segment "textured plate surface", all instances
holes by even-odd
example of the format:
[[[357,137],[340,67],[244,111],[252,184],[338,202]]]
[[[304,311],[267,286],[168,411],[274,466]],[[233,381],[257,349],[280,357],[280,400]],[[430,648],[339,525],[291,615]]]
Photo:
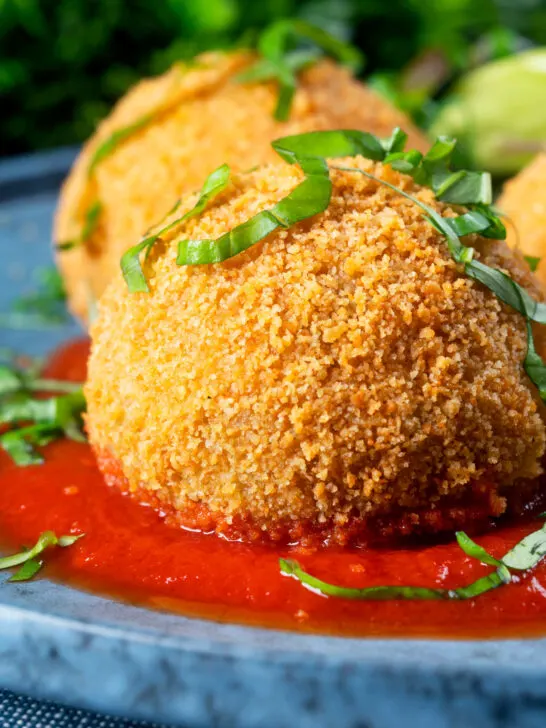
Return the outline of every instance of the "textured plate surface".
[[[0,579],[0,687],[118,715],[198,728],[222,727],[253,728],[398,728],[402,724],[411,728],[468,728],[543,728],[546,723],[546,640],[471,642],[337,639],[285,633],[187,619],[124,605],[43,580],[22,584],[6,584],[4,575]],[[50,229],[58,182],[74,153],[70,150],[0,163],[0,312],[8,310],[9,301],[30,287],[36,267],[50,263]],[[35,354],[43,353],[79,330],[76,325],[43,332],[0,330],[0,345]]]

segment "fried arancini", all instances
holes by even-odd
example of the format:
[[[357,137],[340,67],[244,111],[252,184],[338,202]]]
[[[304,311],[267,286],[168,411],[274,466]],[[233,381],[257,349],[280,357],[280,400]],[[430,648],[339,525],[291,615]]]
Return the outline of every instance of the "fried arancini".
[[[541,153],[528,166],[517,175],[506,183],[497,204],[498,208],[508,216],[507,226],[507,241],[510,247],[519,249],[523,255],[541,259],[536,270],[537,276],[546,290],[546,153]]]
[[[376,528],[406,532],[454,527],[474,518],[501,514],[509,501],[540,474],[546,440],[544,408],[522,366],[526,349],[525,320],[462,272],[449,255],[444,239],[423,217],[419,206],[361,174],[332,170],[333,196],[327,211],[286,230],[279,229],[254,247],[222,264],[182,267],[176,265],[178,238],[213,239],[284,197],[303,177],[298,167],[280,164],[239,175],[210,209],[155,246],[145,266],[151,293],[130,293],[120,274],[115,277],[99,303],[99,318],[92,328],[92,348],[86,389],[88,435],[107,480],[151,503],[185,526],[221,531],[245,539],[266,532],[270,538],[296,540],[312,532],[342,543],[367,537]],[[503,267],[534,295],[539,295],[527,266],[501,242],[470,237],[480,259]],[[434,201],[432,192],[393,170],[357,157],[341,162],[372,172],[404,189],[446,215],[450,208]],[[185,198],[182,211],[195,205],[196,195]]]
[[[214,168],[226,163],[239,170],[246,170],[258,164],[274,161],[276,157],[269,143],[277,137],[314,130],[338,128],[355,128],[387,136],[397,124],[409,130],[409,144],[424,151],[427,147],[426,139],[411,125],[406,117],[332,61],[325,60],[301,73],[289,120],[283,124],[273,118],[277,95],[276,84],[241,84],[236,77],[256,59],[248,51],[229,54],[205,54],[189,69],[178,64],[161,77],[141,82],[123,98],[85,146],[63,188],[54,233],[57,244],[77,240],[84,225],[86,211],[98,200],[103,207],[95,233],[86,242],[59,254],[58,261],[65,280],[70,309],[84,320],[91,300],[98,298],[118,268],[121,255],[151,226],[160,221],[180,195],[197,189]],[[88,175],[92,154],[115,132],[132,124],[152,113],[153,120],[128,138]]]

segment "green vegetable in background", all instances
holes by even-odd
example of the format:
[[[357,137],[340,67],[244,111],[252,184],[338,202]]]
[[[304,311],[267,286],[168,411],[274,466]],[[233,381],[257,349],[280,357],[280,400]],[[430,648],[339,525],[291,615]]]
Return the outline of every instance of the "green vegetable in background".
[[[466,75],[454,90],[452,101],[442,109],[431,129],[432,134],[449,134],[459,138],[474,166],[486,169],[499,176],[515,173],[538,152],[546,147],[546,48],[539,48],[490,63]]]

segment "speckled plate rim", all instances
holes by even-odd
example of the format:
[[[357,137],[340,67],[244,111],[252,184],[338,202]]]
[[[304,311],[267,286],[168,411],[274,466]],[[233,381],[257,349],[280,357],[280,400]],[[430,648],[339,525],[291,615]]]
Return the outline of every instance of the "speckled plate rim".
[[[114,714],[191,726],[232,725],[254,728],[261,726],[332,726],[380,726],[384,728],[397,725],[402,712],[418,726],[454,726],[471,710],[478,726],[536,726],[546,718],[546,640],[463,641],[350,639],[290,633],[196,620],[126,605],[43,580],[19,585],[0,583],[0,687]],[[518,720],[518,724],[498,722],[508,709]]]
[[[459,726],[543,728],[546,720],[546,639],[481,641],[350,639],[300,634],[218,623],[147,610],[92,595],[43,579],[26,584],[7,584],[4,575],[0,579],[0,687],[110,713],[186,726],[288,727],[388,728],[400,725],[401,715],[409,726],[448,728]],[[33,196],[56,187],[74,156],[74,149],[0,162],[0,203],[5,206],[14,202],[17,215],[34,204]],[[53,196],[38,213],[50,217]]]

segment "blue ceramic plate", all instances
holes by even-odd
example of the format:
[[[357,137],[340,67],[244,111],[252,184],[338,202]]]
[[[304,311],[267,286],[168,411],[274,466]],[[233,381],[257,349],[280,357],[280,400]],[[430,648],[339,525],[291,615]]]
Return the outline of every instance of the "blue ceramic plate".
[[[546,640],[474,642],[470,641],[372,640],[317,637],[220,624],[149,611],[80,592],[43,580],[18,585],[5,583],[4,576],[0,582],[0,687],[99,711],[195,728],[212,726],[246,728],[400,728],[458,728],[462,726],[485,728],[543,728],[546,724]],[[50,226],[59,182],[75,153],[70,150],[0,163],[0,312],[8,310],[10,300],[32,286],[36,268],[50,263]],[[79,331],[75,324],[64,329],[41,332],[0,330],[0,345],[40,355]]]

